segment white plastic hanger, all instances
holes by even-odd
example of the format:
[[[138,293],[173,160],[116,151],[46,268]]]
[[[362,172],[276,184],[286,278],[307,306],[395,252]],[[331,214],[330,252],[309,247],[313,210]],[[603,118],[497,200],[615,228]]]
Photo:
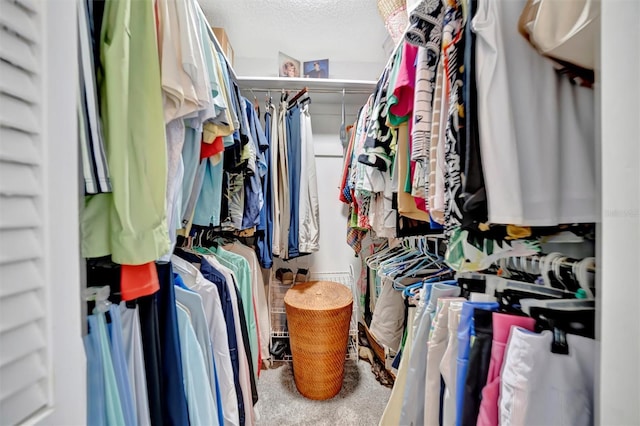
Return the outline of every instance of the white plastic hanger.
[[[535,307],[540,307],[566,311],[590,309],[591,308],[595,309],[595,299],[548,299],[544,300],[532,298],[520,299],[521,310],[528,315],[530,315],[530,308]]]
[[[93,314],[104,314],[110,310],[111,303],[108,299],[110,295],[110,286],[104,286],[102,287],[89,287],[84,290],[84,296],[86,301],[95,301],[95,306],[93,310]]]

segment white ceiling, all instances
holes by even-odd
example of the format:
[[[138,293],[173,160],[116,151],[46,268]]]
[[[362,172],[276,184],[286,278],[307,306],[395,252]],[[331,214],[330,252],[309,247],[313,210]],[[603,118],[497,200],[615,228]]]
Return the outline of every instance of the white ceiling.
[[[382,46],[387,35],[381,18],[378,13],[375,0],[199,0],[202,7],[212,26],[223,27],[227,33],[235,53],[236,61],[242,63],[243,58],[254,61],[263,59],[270,63],[276,60],[278,50],[303,61],[328,58],[330,62],[347,63],[366,63],[376,68],[375,74],[379,73],[386,62],[387,58]]]

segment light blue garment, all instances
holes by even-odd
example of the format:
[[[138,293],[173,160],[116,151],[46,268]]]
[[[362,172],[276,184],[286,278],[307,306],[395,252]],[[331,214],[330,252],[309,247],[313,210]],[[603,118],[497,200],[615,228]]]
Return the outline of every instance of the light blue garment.
[[[220,220],[222,197],[223,175],[223,161],[220,161],[215,165],[212,158],[208,158],[204,163],[205,167],[204,177],[194,213],[193,224],[201,226],[220,226]]]
[[[225,301],[225,307],[228,307],[231,317],[227,320],[221,301],[218,285],[228,288],[225,279],[210,265],[206,259],[201,259],[201,271],[185,260],[174,255],[171,260],[175,270],[181,277],[183,282],[189,289],[197,292],[201,297],[210,334],[212,345],[217,383],[219,390],[220,401],[219,406],[224,408],[223,413],[225,426],[240,426],[240,410],[242,399],[242,393],[239,399],[240,385],[238,380],[236,392],[236,379],[238,375],[238,367],[234,368],[234,364],[238,365],[237,344],[234,348],[233,356],[230,349],[230,341],[236,343],[235,334],[234,318],[230,299]],[[208,278],[214,278],[214,271],[219,277],[218,284],[215,284],[204,277],[205,269],[212,274],[207,273]],[[227,332],[228,328],[233,335],[229,336]]]
[[[179,304],[176,304],[179,332],[180,347],[182,355],[182,362],[184,378],[184,385],[189,415],[189,421],[192,426],[200,426],[219,425],[217,403],[213,396],[202,352],[195,332],[191,324],[188,311]]]
[[[187,227],[191,221],[195,211],[196,206],[201,190],[204,180],[206,169],[207,160],[201,160],[197,167],[196,173],[191,190],[184,213],[183,218],[183,227]]]
[[[481,309],[495,311],[499,308],[498,302],[465,302],[462,308],[458,330],[458,349],[456,379],[456,426],[461,426],[464,401],[464,395],[466,376],[468,367],[470,347],[470,337],[475,334],[473,324],[474,309]]]
[[[90,334],[94,340],[94,346],[99,354],[101,361],[102,369],[102,373],[104,380],[104,395],[106,418],[106,425],[125,425],[123,412],[112,360],[105,316],[104,312],[92,315],[88,316]]]
[[[426,362],[428,351],[428,343],[431,327],[437,308],[438,299],[445,297],[457,297],[461,292],[455,280],[424,284],[424,294],[428,301],[425,306],[421,318],[415,318],[419,323],[415,333],[409,361],[409,367],[403,400],[400,422],[403,425],[415,425],[423,423],[426,380]]]
[[[191,323],[200,345],[207,370],[209,374],[209,380],[212,392],[215,397],[218,418],[220,425],[224,424],[224,410],[216,371],[211,339],[210,338],[210,332],[205,313],[202,297],[197,293],[186,286],[182,278],[178,273],[174,273],[174,277],[176,301],[188,311]]]
[[[176,296],[176,301],[183,305],[188,311],[190,315],[190,321],[199,343],[205,364],[212,393],[215,391],[215,384],[214,363],[212,347],[212,343],[210,339],[210,333],[205,314],[202,299],[200,295],[190,290],[186,290],[176,284],[175,292]],[[178,274],[175,278],[176,282],[182,282],[182,278]]]
[[[99,349],[99,343],[95,330],[92,334],[91,328],[96,329],[90,325],[93,322],[90,315],[89,319],[90,329],[89,334],[85,335],[83,339],[87,362],[87,425],[92,426],[105,426],[107,423],[106,412],[105,383],[103,365],[101,353]]]
[[[108,326],[111,354],[115,376],[120,398],[125,424],[126,425],[137,426],[138,424],[134,406],[131,384],[129,380],[129,374],[123,347],[122,327],[119,306],[112,304],[109,310],[111,321]]]
[[[120,302],[120,316],[122,324],[123,346],[128,368],[133,397],[134,406],[138,423],[139,426],[150,426],[151,422],[150,417],[146,375],[144,360],[139,313],[137,305],[132,309],[128,308],[126,302]]]

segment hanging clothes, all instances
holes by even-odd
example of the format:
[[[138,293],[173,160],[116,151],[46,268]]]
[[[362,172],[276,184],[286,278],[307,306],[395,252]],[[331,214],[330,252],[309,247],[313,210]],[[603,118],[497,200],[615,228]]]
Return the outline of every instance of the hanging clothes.
[[[250,248],[239,243],[235,243],[225,246],[227,250],[243,257],[248,263],[251,276],[252,290],[254,297],[254,303],[253,303],[256,320],[258,325],[259,359],[255,370],[259,375],[261,368],[261,360],[268,360],[271,356],[269,352],[270,336],[271,327],[269,311],[265,289],[265,285],[263,281],[262,273],[255,251]]]
[[[172,256],[172,263],[187,287],[199,294],[202,299],[209,331],[209,335],[214,357],[223,410],[224,422],[235,425],[240,424],[240,410],[242,398],[238,374],[239,367],[237,355],[235,324],[232,310],[228,318],[223,308],[218,287],[194,266],[177,256]],[[202,264],[205,271],[209,264],[203,259]]]
[[[309,104],[301,106],[300,115],[301,143],[301,171],[299,201],[300,199],[299,214],[299,250],[301,254],[307,254],[319,251],[320,229],[320,212],[314,148],[311,121],[311,116],[309,110]]]
[[[147,377],[145,371],[145,363],[143,351],[139,309],[137,305],[132,309],[128,308],[126,302],[121,302],[119,306],[122,325],[123,348],[127,364],[133,397],[133,402],[138,425],[143,426],[147,426],[151,424],[149,404],[149,399],[147,389]]]
[[[78,48],[79,56],[78,60],[79,68],[78,115],[78,125],[84,183],[84,190],[86,195],[112,192],[111,181],[104,146],[104,137],[100,115],[95,69],[96,61],[100,59],[94,57],[93,40],[96,36],[92,26],[93,21],[85,0],[78,2]]]
[[[562,223],[593,222],[597,219],[595,197],[595,172],[594,91],[574,84],[567,78],[557,73],[549,60],[539,55],[518,33],[517,22],[526,1],[492,1],[480,0],[472,24],[477,40],[476,56],[480,141],[487,194],[489,220],[493,223],[538,226],[557,225]],[[531,84],[521,85],[523,77]]]
[[[263,148],[263,153],[265,158],[266,172],[262,179],[262,189],[264,196],[264,202],[263,207],[260,211],[259,223],[256,229],[256,250],[261,266],[266,269],[272,268],[273,262],[273,246],[274,224],[273,218],[274,206],[274,195],[272,182],[273,178],[272,173],[273,164],[272,159],[272,152],[276,149],[271,146],[273,126],[272,128],[273,105],[269,104],[268,110],[265,113],[265,125],[264,130],[265,138]],[[258,118],[257,123],[260,123],[259,117],[255,117]]]
[[[167,153],[160,87],[160,74],[158,52],[156,45],[154,9],[150,1],[109,1],[105,3],[105,17],[101,34],[101,69],[103,73],[100,78],[101,106],[107,160],[110,170],[113,193],[86,197],[81,219],[83,256],[88,258],[112,255],[114,261],[122,264],[139,265],[159,259],[170,248],[165,206],[167,174]],[[125,27],[131,30],[126,34],[120,29]],[[122,107],[124,101],[128,108]]]
[[[425,415],[424,406],[426,383],[426,372],[427,362],[430,351],[429,338],[433,330],[432,323],[436,315],[439,300],[443,300],[446,297],[454,297],[461,293],[455,282],[445,282],[425,286],[424,298],[428,301],[420,317],[415,319],[418,323],[415,331],[412,351],[406,354],[409,358],[408,374],[404,394],[400,424],[419,424]]]

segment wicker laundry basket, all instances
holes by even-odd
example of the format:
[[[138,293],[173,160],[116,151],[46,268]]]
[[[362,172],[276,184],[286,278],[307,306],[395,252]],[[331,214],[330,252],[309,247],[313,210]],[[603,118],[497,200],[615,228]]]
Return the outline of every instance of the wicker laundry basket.
[[[343,285],[328,281],[313,281],[295,285],[287,291],[284,300],[286,309],[293,363],[294,378],[297,388],[302,395],[309,399],[322,400],[331,398],[338,394],[342,386],[353,301],[351,291]]]

